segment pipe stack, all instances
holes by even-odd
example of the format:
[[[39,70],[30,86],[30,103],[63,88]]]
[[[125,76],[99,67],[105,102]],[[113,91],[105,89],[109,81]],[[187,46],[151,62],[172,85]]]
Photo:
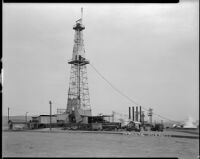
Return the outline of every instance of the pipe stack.
[[[144,122],[144,111],[143,113],[140,105],[139,109],[138,111],[138,106],[136,106],[136,112],[133,105],[132,107],[132,121],[140,121],[141,123]],[[129,107],[129,120],[131,120],[131,107]]]
[[[142,113],[141,106],[139,107],[140,109],[140,122],[142,122],[141,115]]]
[[[138,106],[136,106],[136,121],[138,121]]]
[[[131,107],[129,107],[129,121],[131,118]]]

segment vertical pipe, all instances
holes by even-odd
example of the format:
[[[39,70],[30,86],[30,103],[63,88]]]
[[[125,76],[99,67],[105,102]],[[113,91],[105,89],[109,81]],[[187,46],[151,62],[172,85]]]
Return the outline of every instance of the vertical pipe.
[[[83,8],[81,8],[81,23],[83,20]]]
[[[132,116],[133,122],[135,120],[134,117],[134,107],[132,107]]]
[[[131,107],[129,107],[129,119],[131,119]]]
[[[78,105],[80,109],[81,105],[81,67],[79,63],[78,64],[78,97],[79,95],[78,99],[79,105]],[[77,60],[81,60],[81,56],[79,54],[79,59]],[[85,112],[84,113],[85,115]]]
[[[26,124],[27,122],[27,113],[26,111],[25,118]]]
[[[50,100],[49,102],[50,106],[50,132],[51,130],[51,115],[52,113],[51,108],[52,110],[51,104],[52,104]]]
[[[151,121],[151,125],[152,123],[152,108],[151,111],[151,117],[150,115],[151,119],[150,117]]]
[[[138,121],[138,106],[136,106],[136,121]]]
[[[140,109],[140,122],[142,122],[141,117],[142,112],[141,111],[141,106],[139,107]]]
[[[80,65],[78,63],[78,93],[79,105],[80,107],[80,82],[81,84],[80,79]],[[80,59],[80,54],[79,56],[79,61]]]
[[[8,123],[9,121],[9,112],[10,108],[8,106]]]

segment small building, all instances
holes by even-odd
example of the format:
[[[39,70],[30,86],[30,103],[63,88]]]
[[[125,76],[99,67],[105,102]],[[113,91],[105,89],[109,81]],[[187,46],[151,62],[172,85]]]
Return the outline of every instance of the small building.
[[[32,118],[32,122],[39,122],[39,116],[33,116]]]
[[[142,122],[134,121],[130,121],[127,125],[127,130],[130,131],[135,130],[136,131],[140,131],[141,123]]]
[[[32,119],[29,124],[31,125],[29,125],[30,129],[38,128],[39,126],[39,117],[37,116],[33,116]]]
[[[142,129],[145,131],[151,131],[152,125],[150,123],[146,123],[142,125]]]
[[[28,123],[26,121],[22,120],[10,120],[8,121],[9,129],[12,130],[23,130],[28,129]]]
[[[42,128],[49,127],[50,123],[50,115],[40,115],[38,116],[33,116],[31,122],[30,121],[29,126],[31,129],[38,128]],[[54,124],[54,127],[57,123],[57,116],[55,115],[51,115],[51,123],[53,127]]]
[[[38,120],[39,124],[49,124],[50,122],[50,115],[40,115],[39,117],[38,115]],[[51,115],[51,121],[52,125],[53,123],[57,123],[57,116],[55,115]]]

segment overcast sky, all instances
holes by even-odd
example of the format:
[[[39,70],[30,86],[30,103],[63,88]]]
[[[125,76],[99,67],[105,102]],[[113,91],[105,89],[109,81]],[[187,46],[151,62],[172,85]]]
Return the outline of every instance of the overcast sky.
[[[80,8],[84,7],[83,22],[86,28],[83,32],[86,56],[99,72],[116,87],[128,96],[146,108],[152,107],[154,112],[164,116],[173,120],[185,120],[190,114],[193,118],[198,119],[199,113],[199,69],[198,64],[199,54],[199,24],[198,1],[191,0],[173,4],[59,4],[3,4],[3,114],[7,115],[7,108],[10,107],[10,115],[23,115],[29,111],[28,115],[49,114],[49,100],[52,100],[53,112],[56,113],[56,108],[66,108],[70,74],[70,66],[67,62],[72,56],[74,32],[72,28],[75,23],[80,17]],[[120,113],[128,114],[128,107],[134,105],[115,91],[99,77],[89,64],[87,67],[92,114],[95,115],[100,113],[107,114],[111,114],[113,110]]]

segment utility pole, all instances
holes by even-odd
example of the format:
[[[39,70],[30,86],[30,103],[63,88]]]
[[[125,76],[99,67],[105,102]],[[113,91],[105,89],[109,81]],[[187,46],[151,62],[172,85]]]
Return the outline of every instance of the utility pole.
[[[138,106],[136,106],[136,121],[138,121]]]
[[[83,8],[81,8],[81,20],[83,20]]]
[[[50,108],[50,132],[51,130],[51,113],[52,105],[51,107],[52,102],[50,101],[49,100]]]
[[[10,108],[8,106],[8,123],[9,121],[9,112]]]

